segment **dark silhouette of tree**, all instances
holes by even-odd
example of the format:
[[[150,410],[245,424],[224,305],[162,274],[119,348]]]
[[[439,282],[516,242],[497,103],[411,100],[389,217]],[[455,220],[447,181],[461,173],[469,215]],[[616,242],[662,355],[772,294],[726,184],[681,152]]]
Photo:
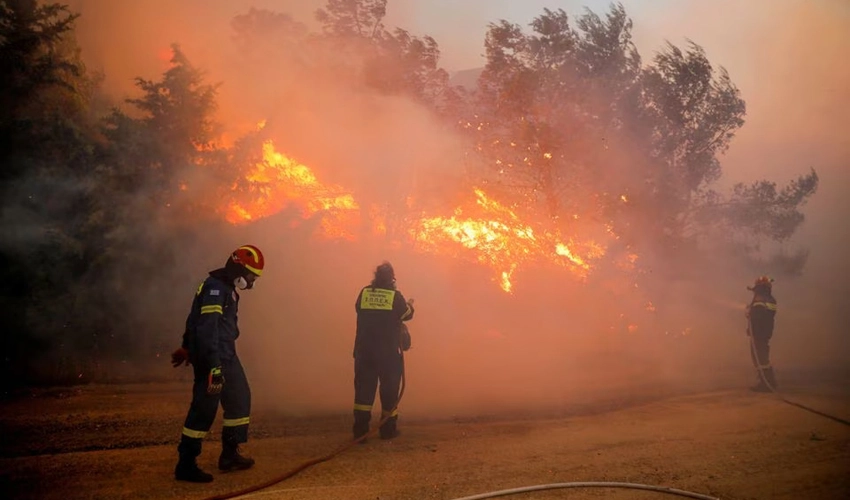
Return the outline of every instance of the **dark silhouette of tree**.
[[[3,216],[0,225],[0,309],[5,318],[2,345],[5,359],[0,377],[7,383],[26,380],[34,364],[32,358],[56,353],[60,348],[89,343],[91,338],[84,329],[66,329],[73,310],[74,286],[86,272],[95,250],[88,244],[87,236],[95,231],[88,209],[93,202],[92,192],[94,151],[98,138],[92,103],[99,79],[88,72],[80,59],[73,33],[75,17],[64,5],[39,3],[34,0],[0,1],[0,166],[0,197],[3,201]],[[62,332],[59,343],[52,340]]]
[[[54,131],[51,123],[55,117],[61,120],[83,111],[86,94],[83,76],[85,69],[75,53],[73,41],[69,39],[76,16],[68,12],[67,7],[57,4],[38,5],[37,0],[13,0],[0,4],[0,111],[0,155],[3,179],[20,174],[21,162],[14,161],[16,155],[25,155],[44,150],[40,140],[49,140]]]
[[[104,133],[110,141],[109,151],[113,160],[111,171],[112,187],[124,192],[133,192],[147,188],[160,206],[174,202],[185,180],[184,175],[191,166],[207,163],[212,152],[212,142],[218,133],[212,117],[215,110],[217,85],[204,84],[202,72],[192,66],[178,46],[174,45],[170,68],[164,73],[161,82],[137,78],[135,82],[142,93],[141,97],[126,100],[141,117],[132,117],[118,108],[108,117]]]
[[[117,284],[129,280],[137,284],[135,294],[157,284],[138,276],[152,277],[157,269],[173,265],[181,259],[181,241],[187,241],[199,234],[202,227],[221,223],[221,197],[240,173],[230,168],[228,153],[215,145],[219,127],[214,121],[217,86],[205,83],[202,72],[193,66],[178,46],[174,44],[171,65],[158,81],[139,78],[135,81],[142,96],[126,100],[131,110],[114,109],[104,122],[104,135],[109,140],[103,149],[104,175],[100,188],[104,203],[97,205],[96,214],[108,221],[108,258],[130,271],[113,278]],[[151,252],[158,256],[151,260]]]

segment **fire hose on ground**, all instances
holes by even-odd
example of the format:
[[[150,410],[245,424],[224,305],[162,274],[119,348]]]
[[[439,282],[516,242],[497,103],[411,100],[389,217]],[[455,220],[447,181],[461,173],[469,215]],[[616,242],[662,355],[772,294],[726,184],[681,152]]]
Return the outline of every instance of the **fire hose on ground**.
[[[618,482],[569,482],[567,483],[553,483],[501,490],[484,493],[455,499],[453,500],[480,500],[512,495],[546,490],[576,488],[611,488],[628,489],[649,491],[703,500],[721,500],[717,497],[711,496],[693,492],[671,488],[636,483]]]
[[[704,500],[719,500],[718,498],[687,491],[664,487],[633,483],[615,482],[573,482],[569,483],[555,483],[495,491],[457,499],[458,500],[471,500],[484,499],[552,489],[597,487],[595,488],[622,488],[643,490],[669,494]],[[280,475],[263,482],[238,490],[205,498],[204,500],[225,500],[245,496],[278,484],[313,466],[331,459],[358,443],[363,441],[376,434],[379,430],[381,425],[391,417],[387,416],[365,435],[355,440],[349,442],[327,454],[304,462]],[[402,371],[400,389],[396,406],[390,414],[394,412],[400,403],[405,390],[406,381],[403,354],[402,356]]]
[[[224,500],[242,496],[268,488],[294,476],[308,468],[331,459],[358,443],[362,442],[379,432],[380,428],[391,416],[397,409],[400,403],[405,390],[405,378],[404,358],[402,352],[401,363],[402,371],[400,389],[395,408],[379,421],[378,425],[373,428],[366,434],[341,446],[328,454],[308,460],[280,475],[263,482],[235,491],[217,495],[203,499],[205,500]]]
[[[624,482],[568,482],[537,485],[495,491],[454,499],[455,500],[481,500],[498,497],[546,490],[576,488],[612,488],[642,490],[703,500],[719,500],[719,498],[698,493],[666,487]],[[349,442],[327,454],[304,462],[280,475],[261,483],[238,490],[205,498],[204,500],[225,500],[247,495],[270,487],[282,482],[315,465],[330,460],[354,445],[374,436],[397,408],[400,403],[405,390],[405,374],[403,354],[402,355],[402,374],[399,394],[395,408],[364,436]],[[750,345],[760,378],[775,396],[784,402],[845,425],[850,425],[850,421],[831,415],[789,400],[783,396],[768,382],[756,350],[751,327],[751,321],[748,317],[748,334]]]
[[[758,374],[760,379],[770,391],[782,401],[788,404],[802,409],[842,424],[850,426],[850,421],[820,411],[788,399],[778,392],[776,388],[769,382],[762,367],[762,363],[755,345],[752,326],[752,321],[748,316],[748,326],[747,333],[751,350]]]

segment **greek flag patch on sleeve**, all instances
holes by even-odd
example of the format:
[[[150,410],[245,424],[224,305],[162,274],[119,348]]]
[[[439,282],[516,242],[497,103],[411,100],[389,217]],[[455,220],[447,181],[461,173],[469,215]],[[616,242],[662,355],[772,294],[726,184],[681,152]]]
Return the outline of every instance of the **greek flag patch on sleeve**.
[[[210,291],[210,295],[213,296],[219,296],[220,292],[218,289],[211,289]]]

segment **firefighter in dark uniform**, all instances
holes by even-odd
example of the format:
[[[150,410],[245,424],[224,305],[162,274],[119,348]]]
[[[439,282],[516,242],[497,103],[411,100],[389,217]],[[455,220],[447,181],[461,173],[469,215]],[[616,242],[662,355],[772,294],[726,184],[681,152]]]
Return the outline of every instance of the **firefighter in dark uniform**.
[[[407,301],[397,288],[393,266],[386,262],[377,267],[371,284],[363,288],[358,295],[355,305],[357,317],[354,351],[355,387],[353,436],[357,439],[368,433],[372,407],[379,386],[382,415],[382,419],[389,417],[380,428],[380,438],[391,439],[398,435],[397,426],[397,404],[403,368],[403,350],[409,349],[409,335],[405,340],[406,328],[402,322],[412,319],[414,313],[413,300]]]
[[[239,454],[238,444],[247,442],[251,399],[250,388],[244,371],[236,352],[235,342],[239,335],[237,320],[239,290],[251,289],[264,268],[264,258],[259,249],[251,245],[240,246],[231,254],[224,267],[210,272],[205,281],[198,288],[187,320],[181,348],[172,354],[172,364],[176,367],[184,363],[194,365],[193,397],[182,431],[181,441],[178,447],[179,459],[175,472],[175,479],[193,482],[211,482],[213,477],[199,468],[195,460],[201,453],[202,441],[210,429],[220,403],[223,409],[222,450],[217,466],[223,471],[247,469],[254,465],[254,460]]]
[[[752,361],[757,370],[758,383],[750,389],[759,392],[768,392],[777,387],[774,371],[769,359],[770,349],[769,344],[774,328],[774,320],[777,310],[777,301],[772,295],[772,279],[763,275],[755,280],[754,286],[748,288],[753,294],[753,298],[746,310],[749,326],[747,332],[750,339]]]

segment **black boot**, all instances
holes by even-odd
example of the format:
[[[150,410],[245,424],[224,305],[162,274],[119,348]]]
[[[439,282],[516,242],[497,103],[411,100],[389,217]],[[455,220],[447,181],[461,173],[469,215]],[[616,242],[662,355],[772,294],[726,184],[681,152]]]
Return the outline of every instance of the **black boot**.
[[[389,440],[398,437],[400,433],[397,428],[397,416],[393,416],[388,419],[380,428],[380,438],[383,440]]]
[[[759,382],[759,383],[751,387],[750,388],[751,391],[764,393],[771,392],[769,387],[762,381]]]
[[[772,367],[764,370],[764,375],[768,383],[773,390],[778,390],[778,385],[775,377],[775,373]]]
[[[194,458],[190,459],[180,459],[175,469],[175,479],[179,481],[184,481],[196,483],[208,483],[213,481],[213,476],[210,474],[205,472],[199,468]]]
[[[244,470],[253,466],[255,462],[252,458],[246,457],[240,454],[238,450],[238,446],[226,446],[223,449],[219,459],[218,467],[221,471]]]
[[[355,419],[354,423],[352,427],[353,436],[353,440],[356,440],[368,434],[369,430],[370,415],[368,414],[363,415],[358,412],[355,412]],[[365,438],[358,443],[365,444],[367,440]]]
[[[368,442],[368,438],[363,437],[368,433],[368,429],[367,431],[354,430],[353,433],[353,440],[356,441],[359,439],[358,443],[362,445],[367,443]]]
[[[757,371],[757,384],[751,387],[750,386],[750,390],[754,392],[761,392],[763,393],[770,392],[770,388],[768,386],[765,382],[766,374],[767,369],[763,372]]]

